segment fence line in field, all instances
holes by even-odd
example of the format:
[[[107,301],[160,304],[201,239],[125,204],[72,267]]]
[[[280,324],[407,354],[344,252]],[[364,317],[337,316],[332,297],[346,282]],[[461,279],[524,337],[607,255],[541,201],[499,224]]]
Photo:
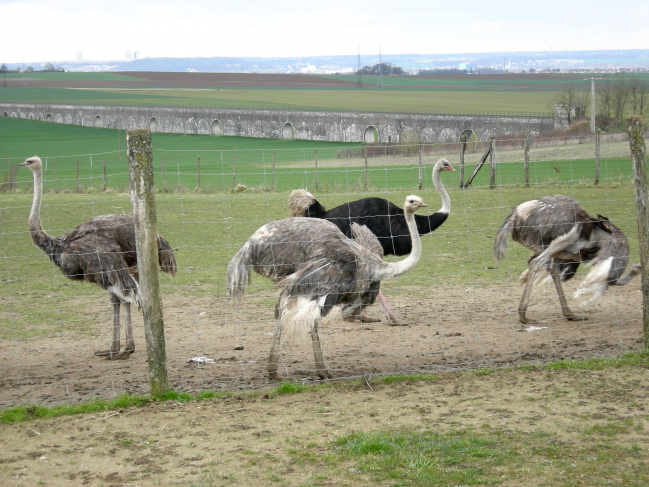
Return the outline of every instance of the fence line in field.
[[[505,260],[497,265],[493,259],[494,235],[513,207],[531,198],[560,193],[573,197],[592,215],[603,214],[624,231],[631,245],[630,264],[639,261],[631,157],[613,143],[602,143],[600,185],[593,185],[595,149],[588,145],[589,155],[579,151],[588,144],[568,145],[560,160],[547,159],[552,153],[530,153],[529,187],[524,187],[524,150],[509,151],[495,143],[495,186],[489,190],[489,170],[480,172],[469,189],[459,189],[459,173],[447,172],[441,176],[453,202],[448,220],[434,232],[422,236],[422,257],[415,268],[397,279],[384,281],[380,286],[404,326],[343,321],[340,317],[320,329],[324,359],[336,380],[371,374],[435,372],[617,354],[643,346],[640,282],[635,280],[625,287],[612,287],[599,302],[581,307],[574,294],[586,271],[564,285],[570,305],[587,321],[563,320],[554,288],[542,288],[533,294],[529,313],[537,322],[528,326],[519,323],[515,309],[522,292],[516,283],[531,253],[511,240]],[[315,153],[287,162],[276,149],[274,173],[272,151],[263,152],[263,164],[246,172],[256,162],[243,151],[153,151],[158,188],[162,188],[160,165],[164,154],[166,185],[175,188],[198,183],[199,167],[201,191],[159,192],[156,196],[158,232],[171,243],[179,267],[176,277],[161,275],[169,386],[180,391],[255,389],[269,386],[266,364],[274,323],[275,290],[270,281],[254,273],[249,294],[236,306],[226,298],[225,283],[228,262],[261,225],[288,216],[288,190],[306,186],[327,209],[368,196],[380,196],[402,207],[407,193],[419,194],[429,205],[427,214],[435,213],[440,203],[431,181],[431,170],[439,155],[422,150],[420,166],[418,146],[412,156],[370,157],[366,158],[327,159],[317,150],[318,193],[315,189]],[[133,308],[136,351],[126,360],[108,360],[92,355],[111,341],[113,316],[107,292],[91,284],[68,280],[40,249],[33,246],[28,225],[32,196],[26,168],[19,168],[18,190],[0,195],[0,408],[28,402],[51,404],[112,397],[127,393],[145,394],[150,390],[143,317]],[[85,157],[48,158],[48,172],[55,161],[56,178],[47,179],[40,212],[44,230],[55,237],[94,217],[106,214],[132,214],[128,195],[118,192],[71,194],[46,190],[50,187],[73,188],[76,183],[76,159],[80,161],[80,186],[103,184],[102,156]],[[312,346],[307,336],[280,351],[280,375],[287,380],[308,381],[315,379]],[[274,174],[276,190],[232,192],[233,176],[240,185],[250,180],[270,183]],[[483,150],[465,153],[467,168],[473,169]],[[123,173],[107,170],[108,189],[118,176],[128,179],[125,160]],[[378,317],[382,310],[374,305],[367,313]],[[212,194],[207,188],[217,181],[221,185]],[[450,161],[458,169],[459,154]],[[387,256],[391,263],[404,257]]]

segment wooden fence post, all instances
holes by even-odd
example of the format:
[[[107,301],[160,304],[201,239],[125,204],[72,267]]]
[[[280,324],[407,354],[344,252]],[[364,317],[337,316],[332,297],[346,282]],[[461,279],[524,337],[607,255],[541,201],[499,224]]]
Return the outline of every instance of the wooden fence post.
[[[423,185],[423,171],[422,150],[422,146],[420,143],[418,146],[418,154],[419,158],[418,162],[419,166],[418,171],[419,169],[418,180],[418,189],[421,190]]]
[[[529,187],[529,154],[531,142],[531,134],[526,134],[524,142],[524,181],[525,187]]]
[[[56,162],[52,161],[53,180],[54,191],[55,190],[56,192],[56,182],[55,167],[55,163]]]
[[[641,271],[641,289],[643,300],[643,319],[644,341],[645,348],[649,348],[649,208],[649,190],[647,168],[646,147],[643,135],[643,120],[641,115],[628,116],[628,133],[633,165],[636,201],[636,208],[638,227],[638,240],[642,270]]]
[[[274,193],[275,189],[275,151],[273,151],[272,156],[272,179],[271,188]]]
[[[122,157],[122,153],[121,136],[121,129],[118,129],[118,133],[119,151],[119,158],[121,161]]]
[[[235,166],[235,154],[233,154],[232,161],[232,188],[234,189],[236,186]]]
[[[155,201],[153,162],[151,142],[151,132],[147,130],[135,130],[126,132],[127,154],[130,185],[130,197],[134,218],[140,293],[147,349],[147,361],[151,395],[159,395],[168,390],[167,368],[162,305],[158,276],[158,268],[157,219]]]
[[[76,185],[75,190],[76,192],[80,192],[79,181],[79,162],[77,159],[76,164]]]
[[[490,160],[490,189],[495,189],[495,137],[491,137],[490,140],[490,156],[489,154]]]
[[[200,156],[198,156],[197,159],[197,189],[200,190]]]
[[[595,137],[595,182],[594,180],[595,185],[599,185],[600,169],[600,130],[596,128]]]
[[[368,181],[367,183],[368,177],[368,165],[367,152],[367,148],[366,146],[363,148],[364,152],[364,191],[367,191],[368,187]]]
[[[103,172],[103,191],[104,193],[107,189],[107,181],[106,164],[105,160],[102,160]]]
[[[460,146],[460,153],[459,184],[459,189],[463,188],[464,182],[464,162],[465,154],[467,143],[467,138],[466,134],[462,134],[460,138],[461,145]]]
[[[162,189],[163,193],[166,189],[165,176],[165,158],[163,154],[161,162],[161,173],[162,185]]]
[[[315,149],[315,185],[316,193],[318,190],[318,164],[317,153],[317,149]]]

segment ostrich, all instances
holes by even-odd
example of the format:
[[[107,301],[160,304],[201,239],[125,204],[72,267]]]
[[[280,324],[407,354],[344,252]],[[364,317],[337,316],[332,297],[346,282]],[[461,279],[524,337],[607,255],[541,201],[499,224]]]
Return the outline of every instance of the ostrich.
[[[586,319],[574,315],[567,304],[561,282],[573,278],[581,262],[591,266],[591,270],[577,291],[575,297],[593,294],[591,301],[603,295],[609,285],[624,286],[640,272],[640,264],[634,264],[626,275],[622,275],[628,263],[629,255],[628,241],[622,231],[603,216],[592,217],[572,198],[560,195],[554,195],[528,201],[517,206],[505,220],[498,232],[494,244],[494,256],[497,262],[501,260],[507,247],[507,240],[510,233],[513,239],[531,250],[535,254],[528,260],[528,268],[519,278],[525,287],[518,309],[519,319],[522,323],[529,323],[525,315],[532,286],[537,285],[547,277],[551,277],[558,293],[563,315],[567,320]]]
[[[377,239],[361,227],[353,226],[358,241],[349,240],[332,222],[320,219],[289,218],[268,223],[256,231],[234,256],[228,266],[227,286],[228,296],[235,301],[240,300],[250,282],[250,267],[259,274],[272,279],[278,289],[278,301],[275,308],[275,325],[268,365],[269,378],[278,380],[278,348],[283,333],[308,332],[312,337],[317,375],[323,379],[329,378],[329,373],[324,363],[318,335],[318,325],[330,317],[329,313],[334,306],[342,306],[344,315],[359,314],[361,310],[376,298],[380,281],[401,275],[415,266],[421,256],[421,245],[413,213],[425,205],[419,197],[412,195],[407,197],[405,204],[405,216],[412,238],[412,251],[408,257],[396,263],[388,263],[382,260]]]
[[[302,217],[323,218],[332,222],[348,237],[352,237],[350,225],[354,222],[367,227],[376,235],[382,247],[385,255],[406,255],[410,253],[412,247],[409,229],[402,209],[385,199],[374,197],[365,198],[344,204],[327,211],[308,191],[302,189],[293,191],[289,197],[289,209],[291,216]],[[442,158],[437,161],[434,167],[432,177],[435,189],[439,192],[442,199],[442,206],[436,213],[426,216],[414,215],[419,236],[432,232],[446,221],[450,212],[451,205],[450,198],[440,178],[441,171],[455,171],[447,159]],[[400,324],[390,308],[383,294],[379,291],[380,302],[387,319],[392,324]],[[380,320],[362,315],[362,321],[378,321]]]
[[[97,216],[59,237],[52,237],[43,230],[40,219],[40,209],[42,194],[42,163],[39,157],[34,156],[19,164],[32,170],[34,185],[33,202],[29,218],[29,228],[34,244],[41,249],[65,276],[73,280],[83,280],[100,286],[109,291],[113,310],[114,323],[112,344],[109,350],[94,352],[98,356],[105,356],[110,359],[127,359],[135,349],[131,320],[130,308],[131,304],[139,305],[139,294],[135,237],[135,225],[132,217],[124,215],[107,215]],[[172,249],[165,239],[158,235],[159,263],[161,270],[173,276],[176,272],[176,262]],[[120,308],[122,304],[125,310],[126,348],[120,352]]]

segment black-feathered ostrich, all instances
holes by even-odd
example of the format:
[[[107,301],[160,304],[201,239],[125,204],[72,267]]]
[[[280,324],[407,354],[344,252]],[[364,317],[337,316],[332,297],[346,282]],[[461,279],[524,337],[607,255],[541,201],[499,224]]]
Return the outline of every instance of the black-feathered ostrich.
[[[378,243],[372,233],[355,225],[351,227],[358,241],[350,240],[330,221],[319,219],[289,218],[268,223],[255,232],[232,259],[228,267],[227,288],[229,297],[234,300],[240,300],[250,282],[250,269],[273,280],[278,289],[278,300],[275,310],[275,328],[269,357],[268,370],[271,379],[278,380],[278,348],[283,333],[301,331],[311,333],[317,374],[323,379],[328,378],[329,373],[324,363],[318,335],[318,325],[330,316],[333,306],[342,306],[344,315],[359,314],[361,310],[375,300],[380,281],[401,275],[415,266],[421,256],[421,245],[413,213],[425,205],[419,196],[410,195],[405,201],[405,218],[411,233],[413,250],[407,258],[395,263],[388,263],[382,260]]]
[[[384,255],[406,255],[410,253],[412,247],[410,234],[403,210],[396,205],[383,198],[371,197],[349,202],[327,211],[308,191],[302,189],[293,191],[289,197],[289,209],[291,216],[302,217],[322,218],[330,221],[340,228],[345,235],[352,239],[350,224],[355,223],[366,226],[376,235],[383,249]],[[455,171],[447,159],[442,158],[437,161],[433,169],[432,178],[435,189],[439,192],[442,200],[442,207],[432,215],[414,215],[419,236],[432,232],[446,221],[450,212],[451,206],[450,198],[442,183],[440,175],[441,171]],[[391,324],[399,324],[399,320],[394,315],[382,293],[379,291],[380,302],[387,319]],[[362,321],[380,321],[363,315]]]
[[[572,198],[560,195],[554,195],[528,201],[517,206],[505,220],[498,232],[494,244],[494,256],[497,262],[501,260],[507,247],[507,240],[510,233],[513,239],[531,250],[535,254],[528,260],[528,268],[519,278],[525,287],[518,309],[519,318],[522,323],[528,323],[526,313],[531,288],[541,282],[547,277],[551,277],[556,287],[564,317],[569,320],[587,318],[574,316],[568,305],[561,284],[574,276],[580,264],[584,263],[593,267],[575,294],[576,298],[592,293],[591,301],[602,296],[610,285],[623,286],[640,272],[640,264],[634,264],[626,275],[622,276],[629,259],[629,243],[622,231],[603,216],[592,217]]]
[[[47,254],[51,261],[58,266],[64,275],[73,280],[83,280],[97,285],[109,291],[114,313],[113,339],[109,350],[97,351],[95,355],[116,359],[128,358],[135,350],[130,311],[131,304],[139,305],[139,294],[135,237],[135,225],[132,217],[124,215],[107,215],[97,216],[59,237],[51,237],[43,230],[40,219],[40,209],[42,194],[42,163],[39,157],[31,157],[20,164],[33,172],[34,189],[33,202],[29,219],[29,227],[34,244]],[[177,268],[173,252],[167,241],[158,234],[159,263],[161,270],[173,276]],[[125,310],[126,348],[120,352],[120,308],[122,304]]]

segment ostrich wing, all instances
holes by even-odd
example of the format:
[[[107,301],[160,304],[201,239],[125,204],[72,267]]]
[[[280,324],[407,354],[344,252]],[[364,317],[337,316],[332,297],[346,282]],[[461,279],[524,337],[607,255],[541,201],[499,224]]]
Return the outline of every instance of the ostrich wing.
[[[352,223],[350,229],[355,242],[362,247],[381,258],[384,257],[383,247],[374,233],[365,225],[360,225],[356,223]]]

